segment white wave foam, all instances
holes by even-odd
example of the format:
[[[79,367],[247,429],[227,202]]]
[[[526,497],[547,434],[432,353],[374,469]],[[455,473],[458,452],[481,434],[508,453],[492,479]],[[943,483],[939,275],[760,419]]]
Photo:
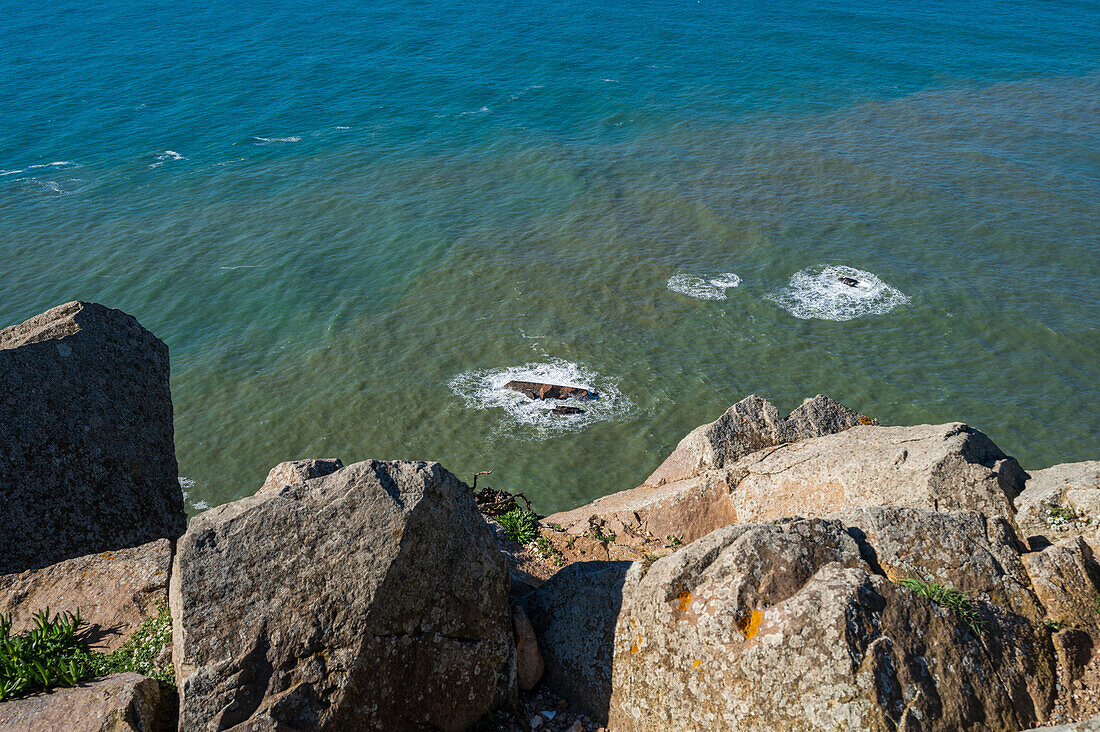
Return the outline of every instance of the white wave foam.
[[[24,169],[0,169],[0,176],[5,176],[12,175],[20,173],[25,172]]]
[[[723,300],[727,297],[726,290],[737,287],[741,284],[742,280],[739,276],[733,273],[723,273],[713,277],[708,277],[680,274],[672,276],[666,284],[669,290],[695,298],[707,300]]]
[[[808,268],[793,274],[785,289],[767,296],[797,318],[845,321],[868,315],[884,314],[911,301],[908,296],[885,283],[872,273],[845,266],[828,266],[821,268]],[[851,286],[840,281],[841,277],[855,279],[858,284]]]
[[[153,163],[149,167],[154,169],[162,166],[165,162],[170,161],[186,160],[187,158],[178,152],[170,150],[166,150],[156,156],[157,162]]]
[[[346,130],[350,129],[350,126],[336,126],[336,129],[342,130]]]
[[[191,501],[190,496],[190,490],[195,487],[195,481],[189,478],[179,475],[178,480],[182,491],[185,504],[197,511],[204,511],[211,507],[209,503],[203,500]]]
[[[469,371],[456,376],[448,383],[453,392],[464,399],[467,407],[478,409],[501,409],[505,415],[505,424],[526,428],[536,437],[547,437],[565,432],[577,431],[595,422],[620,419],[634,410],[634,404],[619,391],[613,382],[573,362],[556,359],[549,361],[502,368]],[[545,382],[588,389],[597,393],[597,398],[592,400],[533,400],[504,386],[511,380]],[[579,407],[584,410],[584,414],[562,415],[554,414],[552,410],[558,405]]]
[[[483,106],[476,110],[461,112],[460,111],[459,116],[469,116],[483,114],[489,112],[489,107]]]
[[[264,142],[282,142],[295,143],[301,140],[301,136],[293,136],[270,138],[256,136],[253,139]]]

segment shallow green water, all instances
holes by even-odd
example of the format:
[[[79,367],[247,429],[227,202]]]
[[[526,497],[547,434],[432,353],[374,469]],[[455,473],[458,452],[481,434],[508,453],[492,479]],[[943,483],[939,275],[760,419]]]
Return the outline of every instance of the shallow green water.
[[[491,468],[496,487],[524,491],[544,513],[638,484],[688,431],[753,392],[787,410],[821,392],[888,423],[967,421],[1031,468],[1100,455],[1100,212],[1100,77],[1086,37],[1063,36],[1065,49],[975,50],[973,70],[921,55],[896,38],[893,56],[868,56],[858,36],[817,40],[850,65],[796,64],[799,38],[760,36],[746,68],[711,70],[704,46],[675,59],[639,59],[631,40],[612,50],[565,38],[531,41],[544,57],[447,57],[459,67],[478,66],[480,81],[431,85],[432,68],[389,68],[399,90],[374,98],[373,79],[328,73],[322,56],[303,77],[277,66],[217,96],[215,79],[197,79],[224,107],[198,107],[202,96],[186,85],[176,90],[192,106],[178,125],[161,93],[93,91],[100,104],[70,118],[37,138],[31,132],[39,107],[0,146],[1,251],[6,259],[0,321],[7,325],[73,298],[93,299],[131,312],[171,346],[179,462],[193,507],[217,504],[252,493],[278,461],[304,457],[436,459],[464,478]],[[583,417],[559,418],[514,405],[490,383],[528,364],[605,394]],[[867,289],[848,291],[824,267],[852,267]],[[275,37],[274,26],[242,42],[246,56]],[[606,18],[645,37],[641,17]],[[705,284],[727,272],[741,279],[735,288]],[[699,19],[683,21],[678,43],[688,44]],[[853,11],[872,29],[884,19],[861,7]],[[701,276],[692,296],[668,287]],[[334,45],[337,67],[355,54]],[[339,88],[363,104],[342,103]]]

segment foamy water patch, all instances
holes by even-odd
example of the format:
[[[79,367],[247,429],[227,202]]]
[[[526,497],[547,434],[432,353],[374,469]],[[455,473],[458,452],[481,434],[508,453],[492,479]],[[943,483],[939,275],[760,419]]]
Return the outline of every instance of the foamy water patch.
[[[504,417],[501,427],[519,427],[539,439],[557,434],[578,431],[596,422],[620,420],[633,411],[635,405],[619,391],[614,381],[604,377],[576,363],[562,360],[553,360],[545,362],[530,363],[519,366],[469,371],[456,376],[448,383],[453,392],[464,399],[467,408],[500,410]],[[511,381],[530,381],[577,387],[596,392],[597,399],[536,400],[504,386]],[[559,407],[576,407],[585,411],[580,414],[554,414],[553,409]]]
[[[181,475],[178,479],[184,499],[185,507],[195,511],[203,511],[211,508],[210,504],[203,500],[192,501],[190,495],[195,486],[195,481]]]
[[[269,143],[296,143],[301,141],[301,136],[272,137],[272,138],[256,136],[252,139],[262,142]]]
[[[781,306],[796,318],[845,321],[869,315],[882,315],[910,302],[910,298],[899,290],[887,284],[872,273],[846,266],[827,266],[822,268],[810,268],[799,271],[792,276],[786,288],[766,297]]]
[[[725,300],[727,296],[726,291],[739,286],[742,281],[740,277],[733,273],[723,273],[717,276],[709,277],[681,274],[672,276],[667,283],[667,288],[672,291],[698,299],[709,300]]]
[[[160,167],[167,162],[172,161],[186,160],[187,158],[178,152],[170,150],[166,150],[156,156],[156,161],[148,166],[152,169]]]

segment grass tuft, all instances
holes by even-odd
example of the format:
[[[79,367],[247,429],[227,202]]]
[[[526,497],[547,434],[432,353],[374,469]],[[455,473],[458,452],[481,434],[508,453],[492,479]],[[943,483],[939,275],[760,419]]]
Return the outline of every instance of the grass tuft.
[[[512,510],[495,517],[507,536],[514,541],[521,544],[527,544],[535,540],[538,535],[538,516],[528,508],[521,507],[517,504],[513,504]]]
[[[953,611],[960,620],[977,636],[984,632],[978,610],[967,593],[957,590],[952,587],[930,582],[916,577],[901,579],[899,583],[912,591],[929,599],[936,604]]]

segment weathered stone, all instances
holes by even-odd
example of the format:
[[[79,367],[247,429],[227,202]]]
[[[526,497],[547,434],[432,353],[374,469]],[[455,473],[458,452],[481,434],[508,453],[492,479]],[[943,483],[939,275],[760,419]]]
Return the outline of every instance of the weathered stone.
[[[327,730],[462,730],[514,692],[512,627],[508,607],[507,567],[472,499],[470,488],[435,463],[365,461],[324,476],[221,506],[194,517],[186,534],[179,540],[169,595],[174,619],[173,654],[181,696],[180,727],[196,731],[233,728]]]
[[[122,644],[146,619],[158,615],[158,604],[167,602],[172,553],[171,542],[166,538],[140,546],[70,559],[44,568],[0,576],[0,614],[12,614],[14,633],[34,627],[34,614],[47,606],[52,613],[78,611],[89,624],[86,638],[93,649],[108,652]]]
[[[1086,632],[1092,637],[1094,646],[1100,644],[1100,567],[1095,560],[1091,548],[1080,536],[1063,540],[1042,550],[1023,555],[1023,562],[1030,576],[1031,584],[1037,597],[1045,608],[1049,621],[1063,626],[1076,628]]]
[[[129,315],[94,303],[72,302],[0,331],[0,551],[0,574],[45,566],[73,557],[138,545],[183,533],[186,522],[174,450],[168,348]]]
[[[990,516],[1011,518],[1014,514],[1011,502],[1022,485],[1022,474],[1016,461],[1003,454],[988,437],[964,424],[952,424],[903,427],[860,426],[835,434],[789,444],[749,456],[729,468],[732,506],[740,524],[788,516],[823,516],[855,506],[892,505],[945,511],[976,510]]]
[[[991,526],[978,517],[962,514],[943,518],[931,512],[878,509],[862,513],[868,529],[825,518],[725,527],[648,567],[635,563],[627,574],[615,637],[610,730],[894,730],[1019,729],[1044,718],[1053,701],[1054,661],[1049,642],[1033,620],[1016,612],[996,591],[1022,572],[1011,542],[994,530],[992,540],[982,535]],[[978,636],[953,612],[887,578],[880,564],[901,568],[908,563],[916,573],[954,572],[945,562],[970,548],[979,555],[971,569],[984,572],[998,557],[1011,559],[1007,568],[995,568],[994,580],[966,579],[991,591],[973,595],[986,631]],[[940,546],[926,547],[921,541],[946,534]]]
[[[275,466],[268,474],[262,486],[258,492],[265,492],[275,490],[287,485],[293,485],[311,479],[328,475],[344,467],[340,459],[310,459],[282,462]]]
[[[167,732],[174,729],[175,696],[157,680],[132,673],[125,673],[110,676],[69,688],[60,688],[0,703],[0,732]]]
[[[1054,726],[1038,728],[1034,728],[1031,732],[1100,732],[1100,715],[1078,722]]]
[[[663,463],[645,480],[644,485],[656,486],[693,477],[705,471],[726,466],[749,454],[768,447],[838,432],[860,424],[873,424],[872,420],[823,395],[818,395],[804,403],[786,418],[782,418],[776,408],[768,401],[755,395],[751,395],[733,406],[714,422],[700,426],[687,435]]]
[[[1022,491],[1016,500],[1017,513],[1016,520],[1025,537],[1043,539],[1039,544],[1083,534],[1093,541],[1100,532],[1100,460],[1059,465],[1030,473]]]
[[[581,387],[536,382],[520,381],[509,381],[504,387],[519,392],[531,399],[544,400],[554,399],[558,400],[571,398],[588,400],[598,398],[597,393]]]
[[[749,454],[721,468],[709,469],[684,480],[644,486],[603,497],[588,505],[547,517],[546,522],[561,525],[569,534],[584,534],[596,525],[615,532],[627,544],[658,540],[671,536],[689,543],[724,525],[772,520],[790,516],[827,516],[850,507],[892,505],[939,510],[974,510],[1012,520],[1012,500],[1022,484],[1022,474],[1015,460],[1004,455],[985,435],[962,424],[906,427],[855,426],[836,433],[770,447]],[[825,424],[808,409],[809,416],[787,418],[788,423],[803,424],[802,434]]]
[[[611,690],[612,664],[611,654],[622,594],[622,585],[630,562],[582,562],[567,566],[524,600],[546,664],[545,684],[575,707],[602,723],[606,723]]]
[[[584,414],[585,410],[577,407],[558,405],[551,410],[553,414],[564,416]]]
[[[544,523],[560,525],[567,533],[578,536],[591,533],[594,526],[604,533],[615,533],[617,542],[631,546],[661,541],[673,536],[682,542],[694,541],[715,529],[736,522],[737,516],[732,504],[727,473],[716,469],[693,478],[655,486],[648,485],[608,495],[582,507],[548,516]]]
[[[534,688],[544,673],[545,665],[539,649],[535,632],[521,604],[515,605],[512,610],[512,617],[516,651],[516,670],[517,682],[521,690],[528,691]]]

